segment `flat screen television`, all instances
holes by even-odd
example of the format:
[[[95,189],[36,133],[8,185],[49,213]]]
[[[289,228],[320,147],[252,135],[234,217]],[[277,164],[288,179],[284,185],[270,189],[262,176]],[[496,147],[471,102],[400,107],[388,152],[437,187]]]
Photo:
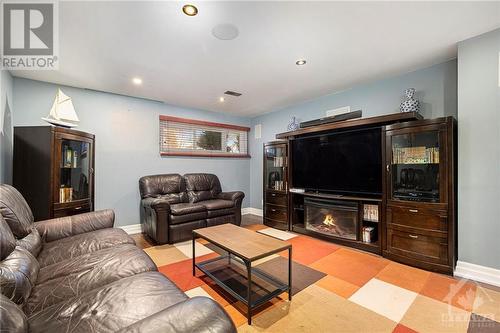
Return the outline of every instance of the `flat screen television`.
[[[365,129],[335,132],[327,134],[302,137],[292,140],[292,166],[293,187],[313,191],[341,194],[364,195],[380,195],[382,191],[382,166],[381,127]]]

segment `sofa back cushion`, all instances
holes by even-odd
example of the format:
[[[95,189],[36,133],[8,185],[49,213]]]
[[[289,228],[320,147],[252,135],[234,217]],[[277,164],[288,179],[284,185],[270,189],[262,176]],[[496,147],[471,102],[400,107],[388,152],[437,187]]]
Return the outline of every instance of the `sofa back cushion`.
[[[26,300],[27,300],[36,281],[40,267],[38,261],[26,250],[18,246],[6,258],[0,262],[0,285],[1,293],[14,302],[18,304],[24,304]]]
[[[197,173],[195,174],[189,174],[183,175],[186,181],[186,185],[189,201],[194,203],[196,202],[213,199],[217,198],[221,191],[221,187],[220,182],[217,176],[213,174]]]
[[[185,182],[182,176],[178,174],[163,174],[161,175],[151,175],[140,178],[139,183],[140,193],[142,199],[152,197],[166,199],[168,202],[173,204],[178,203],[188,202],[188,198],[187,196]]]
[[[0,260],[4,260],[9,254],[13,252],[16,246],[16,240],[12,232],[3,217],[0,214]]]
[[[16,238],[22,238],[28,235],[32,230],[34,219],[31,209],[21,194],[12,186],[5,184],[0,184],[0,212],[9,226]]]

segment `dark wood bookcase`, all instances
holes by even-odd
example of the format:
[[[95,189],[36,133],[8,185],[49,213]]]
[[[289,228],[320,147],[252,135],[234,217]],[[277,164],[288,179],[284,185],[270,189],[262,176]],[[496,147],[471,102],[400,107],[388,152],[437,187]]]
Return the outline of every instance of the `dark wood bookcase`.
[[[263,204],[264,224],[273,227],[284,230],[288,230],[288,141],[280,140],[282,141],[275,141],[264,144],[263,169]]]
[[[14,161],[13,184],[22,194],[30,206],[36,220],[41,220],[58,217],[73,215],[94,210],[94,171],[95,139],[94,135],[73,129],[51,126],[14,127]]]
[[[382,132],[381,145],[382,167],[380,171],[382,176],[382,195],[378,197],[362,197],[346,194],[340,195],[312,192],[301,193],[289,192],[279,192],[279,202],[288,204],[280,206],[288,212],[282,213],[279,228],[284,229],[283,218],[287,217],[287,229],[293,231],[375,253],[399,262],[441,273],[452,274],[457,261],[456,180],[456,120],[452,117],[425,120],[417,113],[398,113],[389,115],[345,121],[308,127],[289,132],[277,134],[276,137],[287,141],[272,142],[264,145],[264,177],[268,174],[266,167],[266,148],[288,143],[287,152],[286,172],[287,188],[293,188],[293,140],[304,135],[321,134],[344,129],[354,129],[377,126]],[[358,207],[357,237],[353,239],[342,238],[313,231],[305,225],[305,215],[308,198],[317,198],[324,201],[343,202],[352,207]],[[269,193],[274,193],[267,188],[264,180],[264,223],[270,226],[276,227],[276,222],[270,218],[269,210],[275,209],[272,205],[274,199],[269,199]],[[363,212],[365,205],[377,210],[377,222],[366,219]],[[365,242],[361,236],[364,227],[374,228],[374,241]]]

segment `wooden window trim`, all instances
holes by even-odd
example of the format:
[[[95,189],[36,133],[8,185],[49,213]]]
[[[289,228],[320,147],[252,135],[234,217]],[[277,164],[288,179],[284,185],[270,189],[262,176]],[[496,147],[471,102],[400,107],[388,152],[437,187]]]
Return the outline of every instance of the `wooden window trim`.
[[[211,122],[191,119],[177,117],[171,116],[160,115],[160,120],[167,121],[177,122],[182,123],[199,125],[204,126],[218,127],[223,128],[249,132],[251,128],[247,127],[241,126],[222,123]]]
[[[222,154],[212,153],[214,154],[199,152],[201,153],[195,152],[161,152],[160,155],[163,156],[179,156],[200,157],[215,157],[220,158],[218,157],[227,158],[249,158],[252,156],[248,154],[231,154],[233,155],[226,154]]]

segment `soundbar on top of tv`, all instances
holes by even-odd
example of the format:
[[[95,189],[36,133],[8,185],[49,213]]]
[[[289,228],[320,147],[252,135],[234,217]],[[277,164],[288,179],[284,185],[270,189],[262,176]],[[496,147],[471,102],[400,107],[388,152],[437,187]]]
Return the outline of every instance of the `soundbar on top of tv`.
[[[333,116],[320,118],[321,119],[317,119],[300,123],[300,128],[305,128],[313,126],[327,124],[335,122],[343,121],[362,117],[362,110],[358,110],[356,111],[350,112]]]

